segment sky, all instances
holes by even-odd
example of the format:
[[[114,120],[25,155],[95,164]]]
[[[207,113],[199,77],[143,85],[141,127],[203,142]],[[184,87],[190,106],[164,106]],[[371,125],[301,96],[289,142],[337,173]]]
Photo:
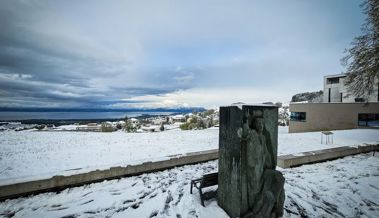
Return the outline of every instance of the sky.
[[[212,108],[237,102],[253,103],[270,102],[289,102],[293,95],[302,92],[322,90],[323,75],[342,73],[344,69],[340,63],[345,48],[349,46],[354,37],[360,35],[360,28],[364,20],[359,0],[307,0],[205,1],[139,1],[97,1],[81,0],[77,1],[3,0],[0,4],[0,107],[120,108],[195,107]]]

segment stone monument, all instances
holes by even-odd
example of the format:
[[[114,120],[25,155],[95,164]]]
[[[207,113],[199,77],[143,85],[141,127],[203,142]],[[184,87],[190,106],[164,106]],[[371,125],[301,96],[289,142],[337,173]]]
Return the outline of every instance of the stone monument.
[[[256,218],[275,217],[281,217],[283,214],[284,196],[284,177],[280,172],[275,170],[277,161],[278,127],[278,107],[269,105],[242,105],[238,106],[220,107],[219,152],[218,204],[232,217]]]

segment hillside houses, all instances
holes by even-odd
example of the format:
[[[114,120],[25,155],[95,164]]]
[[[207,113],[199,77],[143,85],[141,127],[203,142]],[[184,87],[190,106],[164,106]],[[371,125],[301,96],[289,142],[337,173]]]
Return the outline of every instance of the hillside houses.
[[[127,118],[118,120],[113,118],[114,121],[101,121],[91,120],[87,122],[77,122],[70,124],[55,126],[50,127],[50,126],[41,125],[32,127],[37,129],[40,131],[70,131],[93,132],[111,132],[120,131],[136,133],[147,132],[155,132],[168,131],[176,129],[189,130],[199,130],[214,127],[218,127],[219,121],[219,112],[216,108],[215,110],[209,110],[198,113],[176,114],[171,115],[149,116]],[[287,125],[289,115],[288,106],[279,107],[279,118],[278,125]]]
[[[178,129],[183,125],[187,125],[191,127],[182,129],[203,129],[218,125],[219,119],[219,115],[217,110],[209,110],[199,113],[177,114],[171,115],[144,117],[137,117],[127,118],[123,120],[117,120],[112,122],[108,121],[103,122],[99,121],[100,122],[93,121],[89,123],[75,123],[68,125],[62,125],[53,129],[54,128],[47,128],[46,131],[74,131],[97,132],[112,132],[116,131],[135,132],[157,132]]]
[[[156,125],[151,125],[147,126],[143,126],[136,132],[157,132],[161,131],[160,128],[162,126]]]
[[[171,116],[170,117],[170,121],[171,123],[186,122],[187,119],[184,115],[180,114],[179,115]]]

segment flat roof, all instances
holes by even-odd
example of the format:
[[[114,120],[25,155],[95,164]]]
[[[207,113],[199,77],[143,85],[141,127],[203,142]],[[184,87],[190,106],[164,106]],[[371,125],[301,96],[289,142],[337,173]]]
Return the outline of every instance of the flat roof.
[[[278,107],[277,105],[273,104],[256,103],[255,103],[234,103],[230,105],[224,105],[219,107],[237,107],[241,109],[242,109],[243,106],[253,106],[268,107]]]
[[[368,102],[323,102],[311,103],[307,102],[309,103],[301,102],[294,102],[290,103],[290,105],[294,105],[311,104],[378,104],[379,102],[377,101],[372,101]]]
[[[332,78],[341,77],[345,77],[348,75],[345,73],[341,73],[339,74],[325,75],[324,78]]]

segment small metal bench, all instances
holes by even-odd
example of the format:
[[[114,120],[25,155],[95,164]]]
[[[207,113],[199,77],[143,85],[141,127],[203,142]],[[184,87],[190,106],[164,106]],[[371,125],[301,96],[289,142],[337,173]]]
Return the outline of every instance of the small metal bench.
[[[202,189],[208,187],[216,185],[218,185],[218,173],[212,173],[210,174],[206,174],[201,177],[203,178],[195,179],[191,180],[191,182],[190,193],[192,194],[193,187],[195,187],[199,190],[200,198],[202,206],[206,206],[204,204],[204,195],[202,191]]]

